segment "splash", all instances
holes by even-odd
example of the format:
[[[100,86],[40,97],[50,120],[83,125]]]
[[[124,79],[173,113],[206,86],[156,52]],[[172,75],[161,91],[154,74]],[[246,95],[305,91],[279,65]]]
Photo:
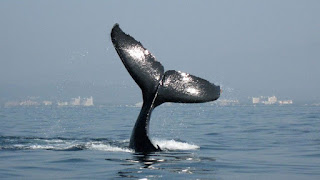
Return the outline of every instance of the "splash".
[[[154,144],[159,145],[160,148],[164,150],[192,150],[199,149],[200,147],[196,145],[187,143],[185,142],[181,142],[173,140],[165,140],[155,139],[153,140]]]
[[[50,138],[28,137],[4,136],[0,136],[0,151],[3,150],[42,150],[65,151],[70,151],[91,150],[95,151],[116,152],[120,152],[133,153],[134,151],[128,147],[129,140],[114,141],[106,139],[80,139],[58,138]],[[193,150],[201,148],[197,145],[181,142],[174,140],[153,139],[153,143],[158,146],[163,150]]]
[[[128,148],[126,148],[115,146],[113,146],[109,144],[95,143],[88,143],[87,145],[88,149],[93,150],[105,151],[112,152],[132,152],[134,151]]]

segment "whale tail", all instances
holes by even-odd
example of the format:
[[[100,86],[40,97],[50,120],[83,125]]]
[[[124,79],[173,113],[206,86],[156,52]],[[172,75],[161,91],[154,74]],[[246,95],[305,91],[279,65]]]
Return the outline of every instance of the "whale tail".
[[[143,98],[144,103],[131,136],[130,143],[130,147],[140,152],[148,152],[157,150],[150,141],[148,137],[148,126],[152,110],[156,107],[166,102],[185,103],[199,103],[213,101],[219,98],[220,94],[220,86],[217,86],[204,79],[183,72],[171,70],[164,72],[164,68],[148,50],[139,42],[129,35],[124,33],[120,28],[118,24],[115,24],[111,32],[111,40],[119,56],[127,70],[134,80],[142,90]]]

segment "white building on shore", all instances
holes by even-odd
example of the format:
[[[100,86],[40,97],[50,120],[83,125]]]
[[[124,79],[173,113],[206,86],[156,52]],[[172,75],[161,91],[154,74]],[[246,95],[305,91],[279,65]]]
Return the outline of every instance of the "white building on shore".
[[[272,97],[268,97],[268,101],[263,101],[263,103],[268,105],[271,104],[275,104],[277,101],[277,97],[275,96],[270,96]]]
[[[260,98],[258,97],[252,97],[252,103],[255,104],[259,104],[260,102]]]
[[[43,105],[47,106],[52,105],[52,101],[48,101],[46,100],[42,102],[43,104]]]
[[[255,104],[262,104],[267,105],[278,104],[282,105],[293,104],[293,101],[291,100],[277,100],[279,99],[275,96],[265,97],[266,96],[262,96],[258,97],[252,97],[252,103]]]
[[[84,98],[82,104],[84,106],[93,106],[94,105],[93,102],[93,97],[92,96],[89,98]]]
[[[57,104],[59,106],[68,106],[68,102],[66,102],[58,101]]]
[[[72,102],[71,100],[70,105],[74,106],[78,106],[82,104],[80,104],[81,102],[81,100],[80,96],[77,98],[72,98]]]
[[[291,100],[282,100],[284,101],[279,101],[280,106],[281,105],[284,105],[293,104],[293,101]]]

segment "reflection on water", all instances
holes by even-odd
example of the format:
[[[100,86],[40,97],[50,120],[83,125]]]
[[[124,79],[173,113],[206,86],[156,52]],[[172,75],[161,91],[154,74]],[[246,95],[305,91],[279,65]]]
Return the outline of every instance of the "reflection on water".
[[[199,168],[195,168],[195,164],[205,164],[206,161],[211,163],[217,160],[215,158],[207,157],[199,157],[192,152],[176,151],[167,152],[163,151],[164,152],[147,153],[149,154],[136,153],[132,154],[132,158],[120,160],[118,159],[106,159],[107,161],[111,161],[120,163],[124,167],[128,167],[118,171],[118,176],[124,178],[145,178],[150,179],[163,177],[163,174],[171,174],[171,173],[184,175],[185,174],[205,174],[209,175],[214,173],[214,168],[209,166],[199,166]]]

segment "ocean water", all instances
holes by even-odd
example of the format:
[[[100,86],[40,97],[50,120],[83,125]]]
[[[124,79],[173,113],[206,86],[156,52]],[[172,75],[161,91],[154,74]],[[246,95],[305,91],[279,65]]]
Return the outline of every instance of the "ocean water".
[[[0,108],[0,179],[320,179],[320,106],[219,106],[208,104],[185,105],[175,104],[170,104],[166,106],[159,106],[153,113],[150,126],[150,135],[153,142],[161,147],[164,151],[145,155],[134,153],[128,146],[132,128],[141,108],[131,106],[59,107],[52,106],[30,107],[16,107]]]

